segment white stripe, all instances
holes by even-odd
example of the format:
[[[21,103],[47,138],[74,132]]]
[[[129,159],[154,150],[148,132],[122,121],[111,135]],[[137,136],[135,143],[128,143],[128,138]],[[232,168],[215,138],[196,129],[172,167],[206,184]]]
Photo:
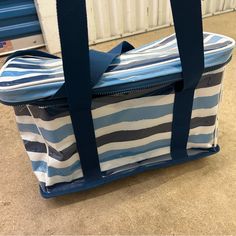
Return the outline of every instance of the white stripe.
[[[139,48],[140,49],[136,49],[135,48],[134,53],[138,52],[142,52],[145,51],[154,46],[159,45],[165,41],[166,40],[172,37],[174,34],[173,34],[169,36],[157,41],[156,42],[152,44],[152,43],[146,46],[145,45]],[[166,44],[162,46],[163,48]],[[170,42],[172,42],[171,40]]]
[[[47,73],[49,74],[37,72],[29,73],[28,74],[26,70],[26,72],[27,74],[16,76],[2,76],[1,79],[0,83],[1,82],[14,82],[18,80],[23,79],[31,78],[33,79],[32,77],[38,76],[42,76],[42,77],[46,76],[50,75],[48,76],[59,75],[63,73],[63,71],[61,69],[56,71],[55,69],[51,70],[48,70]],[[45,70],[41,69],[45,72],[47,71]],[[5,70],[4,72],[6,72]]]
[[[149,119],[144,122],[142,120],[138,121],[126,122],[122,122],[117,124],[113,124],[96,130],[96,137],[98,137],[114,132],[124,130],[135,130],[153,127],[154,126],[165,123],[172,122],[172,114],[171,114],[155,119]],[[53,131],[58,129],[65,125],[71,124],[71,118],[68,116],[60,118],[59,118],[52,121],[44,121],[40,119],[35,119],[35,120],[38,126],[50,131]],[[212,116],[217,114],[218,106],[218,105],[210,109],[203,109],[193,110],[192,117],[192,119],[196,117],[203,117]],[[16,116],[16,119],[17,123],[24,124],[33,124],[34,126],[34,122],[30,116]],[[34,140],[37,141],[39,140]]]
[[[172,122],[173,116],[173,114],[168,114],[170,115],[163,116],[159,118],[155,119],[148,119],[144,121],[143,120],[127,122],[123,122],[116,124],[114,124],[94,130],[97,138],[104,135],[115,132],[119,131],[128,130],[138,130],[152,127],[165,123]],[[193,110],[192,115],[192,119],[198,117],[205,117],[217,115],[218,105],[214,107],[209,109],[201,109]]]
[[[39,64],[33,63],[29,63],[33,60],[31,59],[27,61],[21,57],[16,57],[15,59],[14,57],[12,61],[11,59],[11,63],[16,64],[22,65],[26,65],[39,66],[47,68],[54,67],[62,67],[62,60],[59,60],[61,59],[55,61],[55,59],[51,59],[50,61],[44,61],[43,59],[33,58],[38,60]],[[25,60],[25,62],[17,62],[16,59]],[[20,69],[24,70],[25,69],[19,68]]]
[[[36,118],[34,119],[38,127],[45,129],[49,131],[54,131],[66,125],[72,124],[70,116],[67,116],[59,118],[49,121],[45,121],[39,118]],[[34,121],[32,121],[31,117],[27,116],[16,116],[16,119],[17,123],[24,124],[34,124]]]
[[[215,130],[216,126],[214,125],[212,126],[200,126],[190,130],[189,134],[190,136],[193,135],[197,135],[208,134],[212,134]]]
[[[153,119],[143,120],[128,122],[123,122],[116,124],[115,124],[108,126],[95,130],[95,133],[97,138],[107,134],[119,131],[139,130],[140,130],[160,125],[166,123],[172,122],[173,116],[172,114],[168,114],[170,115],[163,116],[159,118]]]
[[[27,153],[31,161],[42,161],[46,162],[49,167],[52,167],[60,169],[61,168],[66,168],[73,165],[75,163],[80,160],[79,155],[78,153],[74,154],[72,157],[65,161],[60,161],[55,159],[51,157],[47,154],[45,153],[41,153],[31,152],[27,151]]]
[[[81,169],[80,169],[76,171],[71,175],[67,176],[60,176],[48,177],[45,173],[36,171],[34,173],[39,181],[45,183],[47,187],[48,186],[51,186],[58,183],[70,182],[72,181],[80,178],[83,177],[83,174]]]
[[[169,46],[172,45],[171,42],[174,42],[172,43],[176,45],[172,48],[177,50],[177,41],[175,37],[172,41],[167,44],[166,44],[162,47],[163,46],[159,47],[157,46],[153,48],[146,50],[144,51],[148,53],[149,52],[158,51],[158,50],[163,48],[164,49]],[[208,44],[207,44],[211,39],[211,38],[215,36],[213,35],[209,35],[211,36],[206,36],[208,37],[204,39],[204,45],[206,46],[210,45],[214,45],[218,44],[220,40],[216,42]],[[168,52],[170,49],[167,50],[167,51]]]
[[[204,76],[209,75],[213,75],[223,72],[225,70],[225,66],[222,67],[216,70],[210,71],[206,73],[203,74]]]
[[[44,140],[42,136],[37,134],[26,132],[20,132],[22,139],[23,139],[30,142],[39,142],[46,145],[50,146],[59,152],[64,150],[65,149],[69,147],[75,143],[76,143],[75,136],[73,135],[68,136],[64,139],[58,143],[52,143],[48,141]]]
[[[222,85],[221,84],[211,87],[196,89],[194,97],[194,99],[202,97],[208,97],[213,96],[219,94],[220,94],[221,89]]]
[[[118,74],[123,74],[129,72],[135,71],[138,72],[138,70],[141,70],[149,68],[158,67],[160,65],[164,65],[169,63],[174,62],[180,61],[180,58],[175,58],[177,59],[168,60],[156,63],[151,64],[149,65],[141,66],[133,68],[126,69],[115,71],[111,71],[103,74],[103,77],[109,78],[107,77]]]
[[[192,119],[195,118],[200,117],[198,118],[203,117],[213,116],[217,114],[218,109],[218,105],[217,105],[214,107],[209,109],[209,108],[204,109],[200,109],[194,110],[192,112]]]
[[[170,56],[174,53],[173,51],[163,52],[158,51],[156,52],[143,53],[139,53],[132,55],[126,56],[125,60],[123,57],[122,61],[119,57],[116,59],[120,61],[117,63],[110,64],[110,66],[122,66],[131,64],[135,62],[141,62],[146,60],[162,58],[165,57]]]
[[[145,153],[137,154],[139,155],[130,156],[123,158],[116,159],[109,161],[101,163],[101,170],[104,171],[112,169],[123,166],[129,164],[135,163],[141,161],[150,159],[156,157],[168,154],[169,152],[170,154],[170,147],[166,147],[164,148],[156,149]]]
[[[7,87],[0,87],[2,91],[6,90],[8,91],[12,91],[16,90],[20,88],[28,87],[28,88],[32,86],[41,85],[52,84],[56,82],[62,82],[64,81],[64,77],[57,77],[55,78],[47,79],[39,81],[30,82],[16,85]]]
[[[127,109],[140,108],[155,106],[157,106],[171,104],[174,102],[174,94],[169,94],[171,95],[161,95],[149,97],[143,97],[141,98],[128,100],[116,103],[109,105],[104,106],[100,108],[95,109],[92,111],[93,117],[93,119],[95,119],[122,111]]]
[[[120,112],[121,111],[128,109],[135,108],[147,107],[165,105],[169,105],[173,103],[174,103],[174,94],[169,94],[171,95],[161,95],[149,97],[144,97],[136,99],[129,100],[104,106],[93,110],[93,119],[96,119],[105,116]],[[206,88],[197,89],[195,93],[195,98],[212,96],[217,94],[219,93],[221,89],[221,85],[217,85],[217,86]]]
[[[131,54],[132,50],[130,53],[127,53],[117,58],[120,59],[120,63],[116,64],[118,63],[110,64],[113,66],[117,65],[118,66],[130,64],[137,61],[142,61],[146,59],[150,59],[159,57],[163,57],[172,55],[174,53],[173,51],[174,49],[177,53],[178,52],[176,39],[173,39],[172,41],[168,43],[163,46],[157,46],[159,45],[154,43],[151,45],[151,49],[147,50],[142,50],[142,53],[139,53],[139,51],[136,51]],[[214,38],[214,35],[212,35],[207,37],[204,42],[204,45],[209,47],[210,46],[225,42],[228,41],[224,39],[224,38],[216,42],[212,43],[208,43],[213,36]],[[172,48],[167,50],[163,53],[162,50],[171,45],[172,45],[174,44],[176,45]],[[156,46],[156,47],[153,46],[157,45]],[[124,61],[124,62],[122,61],[123,59]],[[141,55],[142,57],[139,56]]]
[[[143,146],[152,142],[161,140],[170,139],[171,137],[171,132],[166,132],[168,133],[160,133],[150,136],[143,138],[144,139],[135,140],[124,142],[109,143],[102,146],[98,147],[98,151],[99,155],[100,155],[108,151],[117,150],[122,150],[130,148],[134,148],[136,147]]]
[[[124,142],[118,142],[112,143],[112,141],[111,139],[111,143],[108,143],[98,148],[99,155],[108,151],[117,150],[122,150],[130,148],[133,148],[146,145],[147,144],[152,142],[157,141],[168,139],[171,139],[171,132],[167,132],[165,133],[160,133],[137,140],[133,140]],[[213,133],[215,129],[215,126],[205,127],[200,127],[202,126],[190,130],[190,135],[206,134]]]
[[[213,147],[213,141],[209,142],[211,143],[192,143],[188,142],[187,149],[196,148],[201,148],[208,149]]]
[[[29,132],[20,132],[21,138],[26,141],[32,142],[36,142],[40,143],[45,144],[45,141],[41,135],[36,134]]]
[[[149,68],[156,67],[160,65],[167,64],[172,62],[176,62],[180,61],[180,60],[179,56],[178,58],[170,60],[165,60],[167,61],[157,63],[144,66],[142,66],[134,68],[127,69],[115,71],[108,72],[103,74],[104,77],[108,77],[116,74],[120,74],[129,72],[141,70]],[[205,56],[217,52],[226,50],[233,47],[232,46],[231,44],[227,46],[226,47],[213,50],[212,50],[205,52]]]

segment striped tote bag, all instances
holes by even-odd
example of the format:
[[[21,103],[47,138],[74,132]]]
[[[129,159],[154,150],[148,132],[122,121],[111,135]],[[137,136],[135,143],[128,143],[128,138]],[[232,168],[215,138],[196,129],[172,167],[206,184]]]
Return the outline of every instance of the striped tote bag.
[[[218,140],[218,121],[217,117],[222,90],[223,77],[226,64],[230,61],[235,44],[231,38],[221,35],[202,31],[201,10],[200,1],[191,2],[184,0],[185,13],[175,0],[171,1],[176,33],[170,36],[135,49],[131,44],[124,42],[107,53],[89,50],[87,29],[85,1],[76,1],[57,0],[58,19],[63,59],[38,51],[19,51],[10,56],[0,72],[0,99],[2,103],[14,107],[18,128],[35,175],[38,179],[42,196],[48,198],[92,188],[120,178],[148,170],[181,163],[211,155],[219,151]],[[76,29],[69,27],[75,21],[79,22]]]

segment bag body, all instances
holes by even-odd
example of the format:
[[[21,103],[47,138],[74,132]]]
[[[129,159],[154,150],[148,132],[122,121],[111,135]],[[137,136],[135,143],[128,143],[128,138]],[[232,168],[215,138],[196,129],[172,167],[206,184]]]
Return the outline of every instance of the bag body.
[[[0,102],[14,107],[17,124],[34,172],[39,182],[42,196],[48,198],[92,188],[118,179],[145,171],[209,156],[219,151],[218,140],[218,112],[222,89],[223,76],[226,64],[230,61],[235,44],[234,40],[222,35],[202,32],[201,1],[182,0],[185,7],[184,15],[179,1],[171,0],[176,34],[135,49],[127,42],[122,43],[107,53],[89,50],[86,17],[85,1],[71,1],[57,0],[57,6],[59,27],[63,59],[38,51],[18,52],[10,56],[0,72]],[[77,20],[78,24],[75,29],[63,25],[72,25]],[[75,37],[68,37],[72,32]]]
[[[92,112],[100,164],[102,172],[110,174],[148,165],[155,163],[155,165],[172,160],[170,155],[171,133],[174,99],[175,94],[173,84],[162,86],[156,86],[152,88],[129,92],[122,94],[104,96],[100,96],[93,99],[92,108]],[[15,107],[16,121],[27,152],[32,164],[33,170],[43,188],[45,189],[59,183],[69,182],[80,179],[83,180],[83,173],[81,168],[79,155],[77,151],[76,142],[69,113],[68,104],[59,104],[61,103],[43,107],[32,105],[27,105]],[[203,77],[198,86],[195,93],[188,144],[188,150],[190,158],[200,153],[213,153],[218,150],[217,137],[217,115],[221,92],[224,67],[220,69],[206,73]]]
[[[171,36],[164,39],[127,52],[116,59],[109,69],[103,76],[99,84],[94,87],[94,93],[92,103],[92,114],[100,165],[103,175],[114,178],[138,172],[142,170],[166,165],[170,165],[187,160],[173,160],[171,156],[171,144],[173,113],[175,94],[175,81],[180,80],[178,73],[181,68],[177,47],[175,36]],[[84,181],[80,160],[68,105],[66,99],[45,100],[39,101],[42,96],[48,97],[48,93],[55,93],[64,79],[61,60],[36,57],[16,57],[7,62],[1,73],[1,98],[4,102],[13,104],[18,101],[20,105],[14,107],[18,126],[24,145],[32,164],[32,168],[40,184],[43,194],[57,194],[63,190],[73,191],[73,186]],[[217,139],[218,121],[217,117],[222,88],[222,83],[225,65],[231,57],[234,41],[224,36],[209,33],[205,33],[205,57],[208,68],[202,77],[195,91],[191,121],[187,147],[190,160],[215,153],[219,150]],[[124,62],[129,63],[129,60],[137,66],[132,65],[128,68],[121,68]],[[130,73],[135,73],[137,81],[130,83]],[[146,65],[145,78],[142,77],[143,65]],[[38,104],[26,103],[38,98]],[[174,66],[175,72],[170,76]],[[173,66],[173,58],[177,59]],[[161,73],[158,77],[152,76]],[[8,79],[11,74],[11,81]]]

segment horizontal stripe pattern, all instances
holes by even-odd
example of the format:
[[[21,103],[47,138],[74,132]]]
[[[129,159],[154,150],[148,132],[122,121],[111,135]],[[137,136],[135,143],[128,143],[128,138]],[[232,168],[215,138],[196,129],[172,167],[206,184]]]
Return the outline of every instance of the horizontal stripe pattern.
[[[99,96],[93,99],[92,112],[100,163],[102,171],[129,167],[129,165],[136,164],[159,157],[160,162],[170,154],[171,133],[173,114],[174,92],[172,84],[164,86],[158,86],[140,91],[136,91],[124,94],[119,94],[112,96]],[[83,177],[80,161],[67,104],[42,107],[30,105],[15,107],[16,120],[27,152],[32,163],[33,170],[39,181],[48,186],[60,183],[72,181]],[[218,105],[220,99],[223,68],[204,74],[195,92],[192,116],[188,144],[188,149],[206,149],[216,146],[216,125]],[[173,47],[175,38],[171,37],[152,45],[145,46],[149,54],[142,56],[142,60],[138,62],[135,57],[135,53],[145,53],[140,49],[136,49],[114,61],[110,69],[105,75],[104,80],[109,81],[109,76],[113,76],[113,72],[127,70],[127,79],[135,66],[140,66],[149,67],[145,63],[150,64],[158,54],[162,59],[168,58],[172,60],[176,57]],[[16,77],[11,86],[16,85],[18,79],[28,83],[30,77],[24,77],[24,70],[32,71],[45,66],[42,60],[23,58],[17,58],[11,66],[7,66],[2,83],[6,83],[17,66],[21,69],[16,73]],[[205,40],[208,44],[208,50],[213,51],[227,46],[229,42],[223,38],[205,34]],[[47,69],[50,77],[53,71],[57,72],[61,65],[61,60],[53,61],[47,60],[47,68],[43,68],[45,77],[47,77]],[[164,50],[171,50],[170,55]]]
[[[167,115],[171,114],[173,110],[173,106],[174,96],[168,96],[169,100],[165,101],[163,96],[150,97],[146,102],[146,98],[133,99],[133,100],[127,102],[125,107],[125,102],[121,102],[121,104],[114,104],[115,108],[111,109],[110,105],[104,108],[104,112],[105,110],[103,117],[99,116],[100,110],[98,112],[98,116],[96,112],[93,113],[95,117],[100,117],[94,119],[94,124],[95,130],[100,130],[104,127],[107,129],[109,126],[123,122],[131,123],[142,120],[143,121],[153,119],[157,119]],[[38,127],[33,124],[26,124],[18,123],[19,130],[23,133],[27,133],[30,132],[38,135],[42,134],[45,140],[51,143],[57,143],[61,142],[73,134],[73,129],[71,123],[66,124],[62,122],[63,126],[58,128],[54,130],[48,130],[41,126],[39,121]],[[214,107],[218,104],[219,96],[220,86],[216,86],[218,87],[212,88],[213,96],[203,97],[199,95],[204,95],[206,91],[203,88],[203,91],[196,91],[196,97],[193,106],[193,110],[200,109],[205,109]]]
[[[132,50],[116,58],[106,72],[101,78],[98,84],[94,88],[97,92],[104,87],[108,88],[114,86],[128,84],[132,87],[133,82],[142,81],[155,78],[180,73],[182,71],[175,34],[162,40],[157,41],[137,49]],[[0,71],[0,99],[5,102],[12,103],[30,101],[52,96],[58,91],[64,82],[63,68],[61,59],[52,59],[28,57],[19,57],[8,61]],[[205,57],[205,62],[206,68],[225,63],[230,57],[235,44],[234,40],[224,36],[210,33],[204,33]]]
[[[146,96],[143,90],[143,94],[139,94],[137,98],[134,97],[124,101],[118,100],[111,104],[107,100],[107,105],[99,106],[94,106],[93,113],[94,123],[101,168],[103,172],[106,171],[160,156],[165,155],[170,153],[171,132],[174,95],[172,92],[168,95]],[[29,106],[24,109],[16,110],[17,122],[35,173],[46,186],[50,186],[57,182],[70,182],[71,176],[82,177],[82,172],[76,146],[71,123],[66,106],[61,106],[44,108],[42,107]],[[188,148],[209,148],[214,145],[215,125],[220,92],[221,86],[222,72],[213,72],[206,77],[207,83],[202,81],[195,93],[190,134],[188,142]],[[217,78],[212,84],[212,78]],[[35,140],[31,138],[34,136]]]

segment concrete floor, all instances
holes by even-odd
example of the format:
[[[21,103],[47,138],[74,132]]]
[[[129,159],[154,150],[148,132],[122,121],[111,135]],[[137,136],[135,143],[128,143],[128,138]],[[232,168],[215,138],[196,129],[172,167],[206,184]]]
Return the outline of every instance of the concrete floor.
[[[122,180],[96,189],[81,193],[49,200],[45,200],[40,197],[36,179],[31,172],[31,168],[16,128],[13,112],[11,108],[0,105],[0,128],[1,132],[0,147],[0,234],[48,234],[78,234],[163,234],[208,235],[212,234],[223,235],[236,235],[236,118],[236,107],[234,99],[236,95],[236,57],[227,68],[225,79],[225,90],[220,115],[220,135],[219,139],[222,149],[220,153],[209,159],[204,159],[165,169],[152,171]],[[221,33],[236,39],[236,12],[209,18],[204,20],[205,24],[205,31]],[[157,32],[153,32],[142,35],[131,37],[127,39],[136,46],[149,42],[172,32],[174,29],[164,29]],[[97,46],[98,49],[107,49],[116,44],[117,41]]]

